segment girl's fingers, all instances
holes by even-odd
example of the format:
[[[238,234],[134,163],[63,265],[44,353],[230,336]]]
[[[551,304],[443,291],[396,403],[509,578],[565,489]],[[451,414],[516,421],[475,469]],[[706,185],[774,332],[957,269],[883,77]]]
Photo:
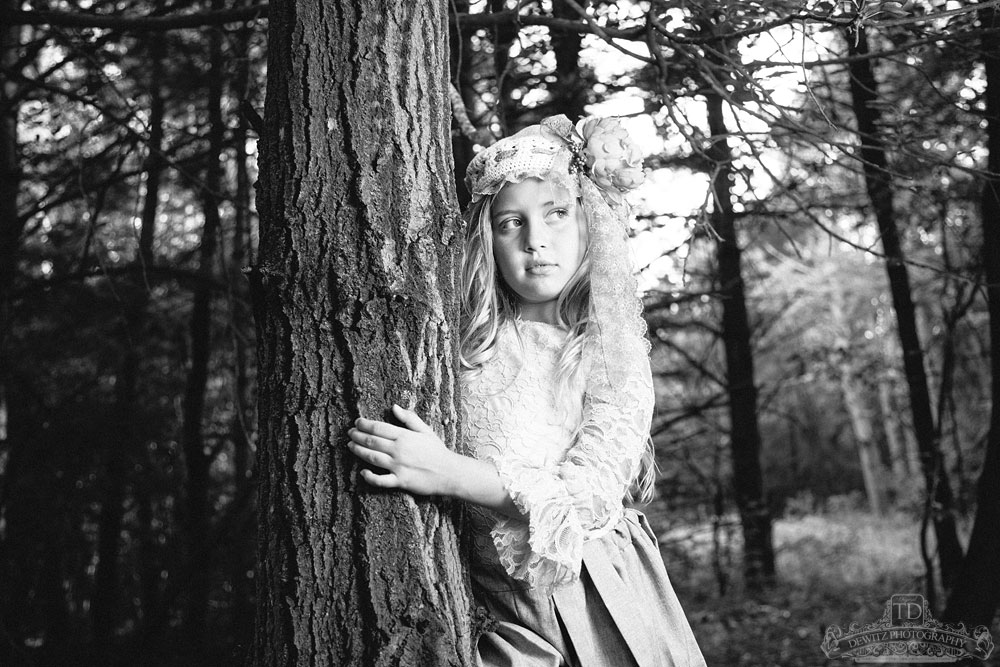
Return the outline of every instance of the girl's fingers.
[[[403,433],[403,429],[397,426],[380,421],[362,418],[355,420],[355,426],[358,430],[390,440],[396,439]]]
[[[385,422],[361,418],[355,420],[355,427],[359,430],[391,441],[400,437],[407,430],[416,432],[433,434],[434,432],[415,412],[407,410],[394,403],[392,407],[394,416],[402,423],[405,429]]]
[[[371,485],[381,488],[395,488],[399,486],[399,481],[397,476],[393,473],[377,474],[367,469],[361,469],[361,475],[364,480]]]
[[[361,446],[353,442],[349,443],[351,451],[363,461],[369,464],[385,469],[389,469],[392,464],[392,458],[387,454]]]
[[[349,438],[355,443],[364,447],[381,452],[388,452],[392,450],[393,441],[389,439],[367,433],[356,428],[353,428],[348,431]]]
[[[409,429],[413,431],[425,433],[433,433],[433,430],[414,412],[403,408],[396,404],[392,404],[393,414]]]

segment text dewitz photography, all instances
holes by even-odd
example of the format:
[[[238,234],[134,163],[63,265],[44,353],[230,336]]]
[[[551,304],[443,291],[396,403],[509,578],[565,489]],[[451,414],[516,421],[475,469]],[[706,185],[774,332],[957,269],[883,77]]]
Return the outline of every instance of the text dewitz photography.
[[[932,617],[926,599],[921,594],[894,594],[887,601],[883,615],[875,622],[863,626],[852,622],[846,631],[835,624],[827,628],[821,648],[828,658],[852,659],[856,663],[885,663],[902,661],[928,663],[947,663],[970,657],[984,660],[989,657],[995,646],[988,628],[980,625],[969,631],[964,624],[943,624]]]

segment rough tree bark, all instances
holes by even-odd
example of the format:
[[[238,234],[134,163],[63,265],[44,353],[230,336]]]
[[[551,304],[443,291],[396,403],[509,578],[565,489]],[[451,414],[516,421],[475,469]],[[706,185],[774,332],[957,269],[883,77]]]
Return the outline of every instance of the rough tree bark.
[[[946,621],[990,626],[1000,604],[1000,36],[995,32],[989,32],[982,37],[987,82],[986,103],[988,162],[988,179],[984,186],[981,203],[983,260],[988,304],[990,345],[991,391],[992,406],[986,454],[978,484],[976,515],[967,551],[943,616]],[[991,9],[980,11],[984,26],[995,27],[1000,21],[1000,17]]]
[[[741,520],[744,543],[744,578],[748,589],[755,591],[766,587],[773,579],[775,572],[771,517],[765,498],[760,460],[761,439],[757,417],[757,399],[750,332],[741,267],[741,252],[736,231],[731,189],[733,175],[731,154],[727,139],[728,133],[724,118],[722,96],[710,91],[706,97],[711,142],[706,152],[714,167],[712,178],[713,206],[711,222],[718,236],[717,253],[719,289],[722,306],[722,335],[725,349],[734,491]]]
[[[856,118],[866,187],[873,206],[886,258],[886,267],[903,357],[915,434],[919,448],[922,469],[928,494],[933,500],[932,517],[937,540],[939,565],[942,583],[950,589],[962,559],[962,549],[958,540],[953,508],[952,492],[945,470],[934,423],[907,269],[902,250],[893,203],[892,179],[889,171],[885,145],[878,130],[881,113],[877,104],[877,86],[870,58],[852,58],[850,65],[850,87],[852,107]],[[860,26],[858,34],[847,34],[850,56],[865,56],[869,51],[864,29]]]
[[[279,0],[270,5],[267,101],[261,151],[259,262],[251,273],[259,351],[259,532],[257,620],[249,664],[264,667],[292,665],[469,665],[474,637],[467,582],[448,503],[368,488],[356,474],[357,464],[346,448],[346,432],[357,415],[386,419],[391,401],[414,409],[452,445],[457,442],[456,379],[459,316],[455,300],[461,225],[456,210],[449,137],[447,4],[428,0],[372,3],[361,0]]]

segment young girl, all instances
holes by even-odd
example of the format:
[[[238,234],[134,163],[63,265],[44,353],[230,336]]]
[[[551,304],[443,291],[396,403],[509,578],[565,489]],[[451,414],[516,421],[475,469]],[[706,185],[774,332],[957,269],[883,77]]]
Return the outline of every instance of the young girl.
[[[616,119],[586,118],[575,127],[561,115],[500,141],[475,156],[465,179],[474,198],[467,215],[461,331],[463,446],[470,456],[450,451],[415,413],[393,405],[400,426],[366,419],[357,419],[349,447],[361,460],[386,472],[361,471],[363,478],[374,486],[450,496],[470,503],[471,571],[474,596],[500,623],[481,637],[477,648],[481,665],[703,666],[705,662],[666,575],[653,534],[642,514],[622,504],[635,493],[648,498],[653,475],[649,430],[654,399],[644,324],[626,247],[628,208],[621,195],[642,181],[639,152]]]

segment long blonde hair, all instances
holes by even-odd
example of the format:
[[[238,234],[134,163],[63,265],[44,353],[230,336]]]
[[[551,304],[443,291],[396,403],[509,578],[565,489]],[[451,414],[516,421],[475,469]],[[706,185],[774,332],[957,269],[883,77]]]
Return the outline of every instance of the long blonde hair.
[[[491,209],[495,195],[488,195],[473,203],[465,213],[466,232],[463,257],[460,314],[460,362],[462,371],[475,373],[493,357],[501,328],[517,318],[517,299],[499,274],[493,252]],[[569,388],[581,370],[582,352],[589,319],[590,303],[590,262],[588,249],[580,264],[559,295],[556,308],[558,324],[568,330],[559,358],[555,381],[556,405],[563,405],[569,394]],[[648,437],[638,472],[626,494],[629,501],[647,502],[651,500],[656,473],[652,439]]]

